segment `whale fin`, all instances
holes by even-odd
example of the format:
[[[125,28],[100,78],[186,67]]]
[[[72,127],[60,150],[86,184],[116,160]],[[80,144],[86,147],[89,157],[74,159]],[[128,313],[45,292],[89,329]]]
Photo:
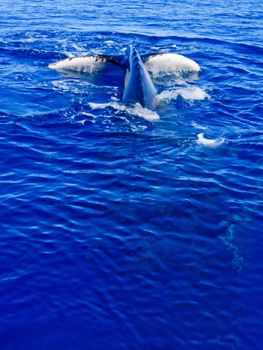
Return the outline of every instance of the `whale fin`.
[[[177,54],[173,53],[163,53],[159,54],[149,54],[142,57],[144,63],[147,70],[155,77],[166,75],[183,75],[198,74],[201,69],[197,62],[182,55]]]
[[[96,56],[95,56],[98,61],[101,61],[107,63],[111,63],[122,68],[126,69],[127,67],[127,65],[125,61],[124,56],[108,55],[98,55]]]
[[[66,70],[78,72],[83,73],[93,73],[102,70],[109,64],[111,64],[123,69],[127,67],[126,66],[122,58],[118,56],[100,55],[90,55],[86,56],[82,56],[69,58],[53,63],[49,64],[49,68],[57,70]]]

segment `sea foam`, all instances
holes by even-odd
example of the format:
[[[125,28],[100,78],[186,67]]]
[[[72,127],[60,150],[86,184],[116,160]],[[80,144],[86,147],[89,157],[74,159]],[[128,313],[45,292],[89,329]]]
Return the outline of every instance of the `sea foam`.
[[[138,103],[137,102],[134,106],[128,107],[122,104],[115,102],[111,102],[113,103],[89,103],[90,108],[94,110],[97,109],[102,109],[110,107],[118,111],[122,111],[127,113],[133,116],[140,117],[148,121],[154,122],[159,120],[160,116],[155,112],[143,107]]]
[[[202,100],[210,98],[210,97],[205,91],[198,87],[195,87],[191,86],[189,87],[185,87],[174,90],[168,90],[164,91],[158,95],[157,94],[156,100],[157,98],[157,102],[168,102],[174,99],[177,99],[180,95],[183,99],[188,100]]]
[[[207,147],[214,148],[218,147],[218,146],[223,144],[225,140],[224,139],[224,138],[211,139],[205,138],[204,133],[199,133],[197,136],[197,141],[196,139],[197,144]]]

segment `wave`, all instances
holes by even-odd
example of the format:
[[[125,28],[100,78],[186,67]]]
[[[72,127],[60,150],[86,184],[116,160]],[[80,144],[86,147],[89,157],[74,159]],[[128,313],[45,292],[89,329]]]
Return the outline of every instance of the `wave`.
[[[204,126],[197,123],[193,121],[192,124],[193,127],[197,129],[204,130],[206,130],[208,128]]]
[[[34,58],[45,59],[49,60],[60,59],[64,55],[58,52],[54,52],[46,50],[37,49],[19,48],[13,48],[15,47],[10,48],[0,47],[0,53],[6,54],[10,56],[15,56],[15,58]]]
[[[118,30],[112,31],[103,31],[93,32],[97,37],[102,36],[109,37],[114,36],[123,40],[127,41],[127,39],[135,40],[140,38],[140,41],[146,40],[156,44],[160,43],[164,40],[174,42],[190,43],[195,42],[216,45],[224,46],[229,45],[238,49],[238,48],[247,52],[250,54],[263,54],[263,47],[258,45],[245,42],[238,42],[227,40],[223,40],[213,37],[209,36],[193,35],[189,34],[181,35],[172,35],[162,34],[154,35],[145,33],[141,33],[137,31],[131,31],[130,27],[128,32]]]

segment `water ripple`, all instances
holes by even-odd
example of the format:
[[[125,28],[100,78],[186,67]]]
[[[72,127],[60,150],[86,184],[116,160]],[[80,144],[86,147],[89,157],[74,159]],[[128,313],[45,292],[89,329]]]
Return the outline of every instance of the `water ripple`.
[[[4,16],[0,23],[0,81],[1,93],[0,116],[0,176],[1,224],[2,231],[0,264],[1,320],[0,334],[2,347],[11,350],[23,346],[27,349],[203,349],[261,349],[262,312],[260,306],[262,291],[262,245],[260,240],[263,201],[262,94],[262,37],[260,5],[257,0],[233,3],[205,1],[202,5],[187,1],[175,7],[170,1],[151,4],[135,1],[129,4],[123,0],[114,3],[97,0],[88,6],[85,2],[37,1],[26,4],[2,0],[0,9]],[[138,107],[127,108],[121,104],[122,76],[116,72],[94,77],[60,73],[47,69],[50,63],[69,57],[88,54],[121,54],[128,44],[134,44],[141,53],[173,52],[184,55],[199,63],[202,69],[198,80],[191,82],[163,77],[155,82],[162,102],[153,114]],[[206,147],[211,140],[224,140],[218,147]]]

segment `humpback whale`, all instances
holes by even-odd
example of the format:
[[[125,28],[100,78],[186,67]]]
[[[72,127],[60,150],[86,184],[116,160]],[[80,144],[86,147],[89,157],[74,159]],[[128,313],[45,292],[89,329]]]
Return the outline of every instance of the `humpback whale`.
[[[111,65],[117,67],[123,71],[123,85],[122,100],[125,105],[132,105],[138,103],[142,106],[150,110],[155,110],[157,103],[157,92],[152,79],[164,74],[171,76],[175,74],[188,75],[188,77],[198,74],[200,67],[196,62],[184,56],[173,53],[166,53],[156,54],[140,55],[134,46],[129,46],[125,54],[120,56],[108,55],[90,55],[86,56],[69,58],[50,64],[48,68],[64,71],[72,71],[89,74],[103,70],[107,65]]]

